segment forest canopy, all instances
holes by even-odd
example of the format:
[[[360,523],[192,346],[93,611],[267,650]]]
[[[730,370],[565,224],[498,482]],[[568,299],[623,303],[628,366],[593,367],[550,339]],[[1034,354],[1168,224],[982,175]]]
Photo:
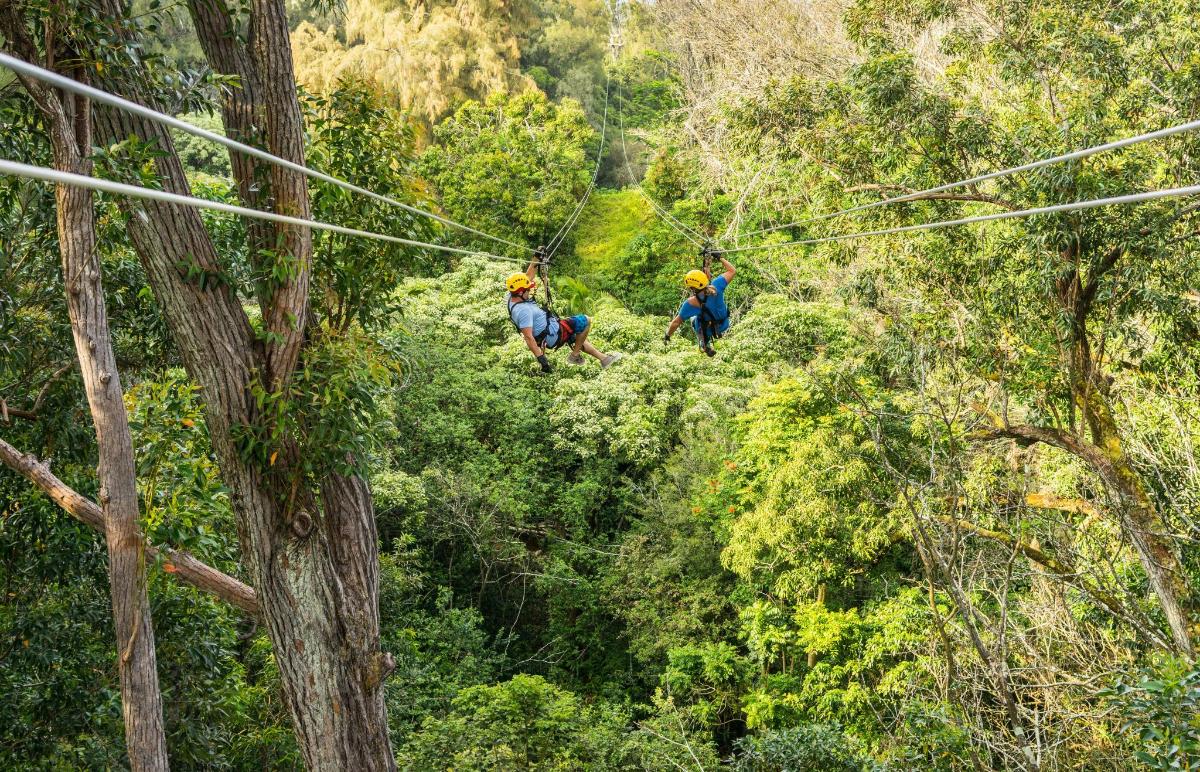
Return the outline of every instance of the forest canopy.
[[[0,76],[0,158],[370,232],[382,239],[0,175],[0,586],[0,765],[7,769],[813,770],[1190,769],[1200,766],[1200,467],[1200,201],[1195,194],[1018,217],[1024,210],[1190,186],[1200,180],[1200,132],[1188,130],[995,178],[952,183],[1200,120],[1200,15],[1188,0],[905,2],[874,0],[444,0],[31,2],[0,3],[0,51],[333,177],[315,178],[22,76]],[[506,307],[505,282],[526,268],[537,295],[615,361],[546,350]],[[728,330],[715,341],[669,324],[688,303],[684,274],[707,267],[727,306]],[[909,227],[996,214],[1006,218],[923,231]]]

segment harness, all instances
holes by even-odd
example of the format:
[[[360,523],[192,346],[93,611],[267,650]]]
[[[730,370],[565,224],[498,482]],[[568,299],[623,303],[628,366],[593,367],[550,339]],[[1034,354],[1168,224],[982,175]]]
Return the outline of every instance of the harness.
[[[540,333],[534,335],[534,340],[540,348],[544,348],[544,342],[551,332],[551,322],[556,323],[561,334],[563,327],[562,320],[547,306],[542,305],[530,300],[520,300],[509,303],[509,308],[510,320],[519,333],[521,329],[516,320],[513,310],[516,306],[525,303],[534,303],[546,316],[546,325],[544,330]],[[562,342],[562,336],[560,335],[559,346]]]
[[[700,337],[699,343],[703,346],[708,341],[716,339],[719,335],[717,328],[728,319],[728,314],[718,317],[713,310],[709,308],[707,303],[709,298],[706,286],[703,296],[695,292],[691,293],[700,303],[699,325]],[[712,260],[720,254],[710,245],[706,245],[702,250],[701,255],[703,259],[703,270],[711,279],[712,271]]]
[[[573,343],[575,336],[575,332],[573,328],[562,320],[552,309],[552,299],[549,278],[549,257],[545,247],[538,247],[535,251],[535,258],[539,259],[538,272],[546,291],[546,304],[542,305],[530,300],[521,300],[509,304],[509,310],[510,320],[520,333],[521,328],[517,323],[513,309],[519,304],[532,302],[546,315],[546,325],[542,333],[534,335],[534,339],[539,348],[545,348],[544,342],[550,335],[552,321],[556,326],[559,333],[556,348],[560,347],[565,343]],[[569,336],[563,335],[564,330],[568,332]]]

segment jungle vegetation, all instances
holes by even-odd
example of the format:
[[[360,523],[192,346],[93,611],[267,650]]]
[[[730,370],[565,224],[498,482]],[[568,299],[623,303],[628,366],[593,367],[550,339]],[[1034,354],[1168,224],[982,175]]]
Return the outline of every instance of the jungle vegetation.
[[[1200,177],[1200,134],[1193,132],[835,218],[821,215],[1200,118],[1200,14],[1191,0],[185,0],[0,0],[0,50],[508,241],[496,243],[23,78],[0,75],[0,157],[462,249],[460,255],[0,176],[0,766],[5,769],[812,770],[1111,770],[1200,768],[1200,220],[1196,196],[807,245],[788,242],[1195,184]],[[554,372],[542,376],[504,313],[503,280],[570,217],[598,180],[549,270],[557,311],[591,315],[593,341],[626,357],[609,371],[552,356]],[[697,237],[733,251],[732,327],[710,360],[689,340],[661,340],[699,256]]]

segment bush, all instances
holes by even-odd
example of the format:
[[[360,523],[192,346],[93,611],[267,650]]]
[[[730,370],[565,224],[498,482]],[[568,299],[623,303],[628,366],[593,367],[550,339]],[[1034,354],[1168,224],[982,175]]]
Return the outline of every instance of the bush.
[[[872,768],[872,764],[855,753],[846,737],[836,725],[808,724],[775,731],[769,731],[757,736],[743,738],[735,744],[737,752],[730,767],[737,772],[854,772]]]

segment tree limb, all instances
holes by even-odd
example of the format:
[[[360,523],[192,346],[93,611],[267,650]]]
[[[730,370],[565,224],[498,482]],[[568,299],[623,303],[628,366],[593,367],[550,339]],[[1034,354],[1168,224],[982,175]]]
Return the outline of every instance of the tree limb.
[[[146,542],[144,549],[147,557],[163,556],[163,569],[180,580],[213,596],[256,618],[260,612],[255,590],[246,584],[211,567],[184,551],[156,547]],[[105,518],[99,506],[75,491],[50,472],[49,468],[32,455],[22,453],[0,438],[0,462],[19,474],[45,493],[67,513],[99,533],[105,534]]]
[[[1073,567],[1033,545],[1003,532],[992,530],[963,519],[934,514],[933,518],[943,524],[1001,544],[1015,550],[1059,579],[1077,588],[1105,608],[1117,618],[1127,621],[1149,640],[1166,648],[1167,642],[1133,615],[1118,598],[1104,591],[1086,579]]]
[[[1070,433],[1056,428],[1027,425],[1009,425],[975,433],[972,438],[983,441],[1002,439],[1012,439],[1025,446],[1041,443],[1056,447],[1073,455],[1086,463],[1108,484],[1116,491],[1125,491],[1125,485],[1113,463],[1098,447]]]
[[[1041,492],[1032,492],[1025,495],[1025,504],[1036,509],[1051,509],[1087,516],[1080,527],[1103,517],[1100,509],[1090,502],[1083,499],[1060,497],[1054,494]]]

